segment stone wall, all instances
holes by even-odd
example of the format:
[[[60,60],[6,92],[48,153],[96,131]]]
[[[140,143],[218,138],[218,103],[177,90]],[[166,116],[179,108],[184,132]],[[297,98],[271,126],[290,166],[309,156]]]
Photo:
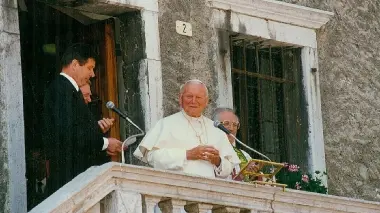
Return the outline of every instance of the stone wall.
[[[330,194],[380,201],[380,133],[380,103],[377,99],[380,89],[378,66],[380,65],[380,57],[378,49],[380,48],[380,12],[380,3],[376,0],[360,1],[348,0],[283,0],[286,2],[334,12],[334,16],[328,24],[318,31],[319,70],[325,143],[326,155]],[[218,36],[214,32],[211,19],[211,10],[206,5],[206,1],[202,0],[187,1],[183,0],[159,0],[159,18],[163,80],[164,106],[165,116],[178,110],[177,96],[180,83],[192,78],[198,78],[207,83],[210,89],[211,101],[208,112],[214,107],[217,94],[215,90],[217,83],[216,72],[215,45],[218,41]],[[181,36],[175,32],[175,20],[190,22],[193,26],[193,37]]]
[[[285,0],[287,2],[334,12],[334,17],[327,25],[318,32],[318,43],[322,106],[326,156],[329,181],[330,194],[380,201],[380,193],[380,102],[378,98],[380,93],[380,56],[379,52],[380,46],[380,2],[376,0],[359,1],[333,0]]]
[[[0,0],[0,211],[5,213],[16,212],[26,212],[26,193],[24,135],[23,111],[21,71],[20,44],[20,38],[18,24],[17,0]]]
[[[206,5],[207,1],[201,0],[194,0],[190,1],[184,0],[159,0],[159,25],[162,65],[163,87],[163,99],[164,115],[166,116],[179,111],[178,96],[180,85],[186,81],[195,78],[200,79],[208,85],[210,98],[210,103],[206,114],[210,114],[211,110],[216,106],[215,102],[217,97],[217,92],[211,88],[216,88],[217,80],[217,74],[215,68],[216,67],[215,46],[217,42],[217,36],[213,29],[213,25],[211,21],[212,10]],[[176,20],[188,22],[192,24],[193,37],[189,37],[177,34],[175,30],[175,24]]]

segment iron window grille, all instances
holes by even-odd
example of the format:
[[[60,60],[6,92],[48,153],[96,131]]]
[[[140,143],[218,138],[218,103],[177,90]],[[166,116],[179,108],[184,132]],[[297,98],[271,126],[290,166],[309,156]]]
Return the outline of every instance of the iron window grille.
[[[301,48],[269,40],[265,40],[258,38],[248,38],[240,36],[234,36],[230,38],[231,44],[231,54],[233,97],[236,112],[239,117],[241,125],[238,135],[245,143],[269,156],[273,161],[282,162],[289,162],[301,165],[301,167],[307,167],[307,154],[308,146],[307,142],[308,132],[307,114],[302,84]],[[261,158],[253,153],[249,153],[255,158]]]

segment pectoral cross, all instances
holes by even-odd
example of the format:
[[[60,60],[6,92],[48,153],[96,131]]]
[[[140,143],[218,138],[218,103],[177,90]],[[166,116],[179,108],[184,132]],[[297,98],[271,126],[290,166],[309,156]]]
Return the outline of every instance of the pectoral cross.
[[[200,144],[203,145],[205,144],[202,142],[201,135],[198,135],[196,132],[196,137],[197,137]]]
[[[203,116],[202,119],[203,119],[202,121],[198,121],[200,124],[200,131],[201,129],[200,133],[198,133],[191,122],[186,116],[184,113],[183,115],[188,122],[195,134],[198,139],[198,140],[200,144],[201,145],[205,145],[205,143],[203,143],[201,136],[203,132],[203,128],[204,128],[206,136],[205,135],[206,143],[207,144],[208,137],[207,132],[207,130],[204,123],[205,123]]]

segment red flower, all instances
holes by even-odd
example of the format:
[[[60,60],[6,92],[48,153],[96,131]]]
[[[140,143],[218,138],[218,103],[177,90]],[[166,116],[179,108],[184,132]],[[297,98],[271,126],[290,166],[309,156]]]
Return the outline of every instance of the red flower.
[[[302,181],[306,183],[310,182],[309,181],[309,179],[308,175],[302,175]]]
[[[292,164],[288,166],[288,170],[291,172],[297,172],[298,171],[300,167],[298,165]]]

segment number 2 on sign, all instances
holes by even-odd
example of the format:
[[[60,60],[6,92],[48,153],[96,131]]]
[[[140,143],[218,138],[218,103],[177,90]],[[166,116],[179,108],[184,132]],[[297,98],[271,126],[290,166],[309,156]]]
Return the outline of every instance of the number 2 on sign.
[[[192,28],[191,24],[187,22],[179,21],[177,19],[176,24],[176,32],[179,34],[188,36],[192,36]]]

